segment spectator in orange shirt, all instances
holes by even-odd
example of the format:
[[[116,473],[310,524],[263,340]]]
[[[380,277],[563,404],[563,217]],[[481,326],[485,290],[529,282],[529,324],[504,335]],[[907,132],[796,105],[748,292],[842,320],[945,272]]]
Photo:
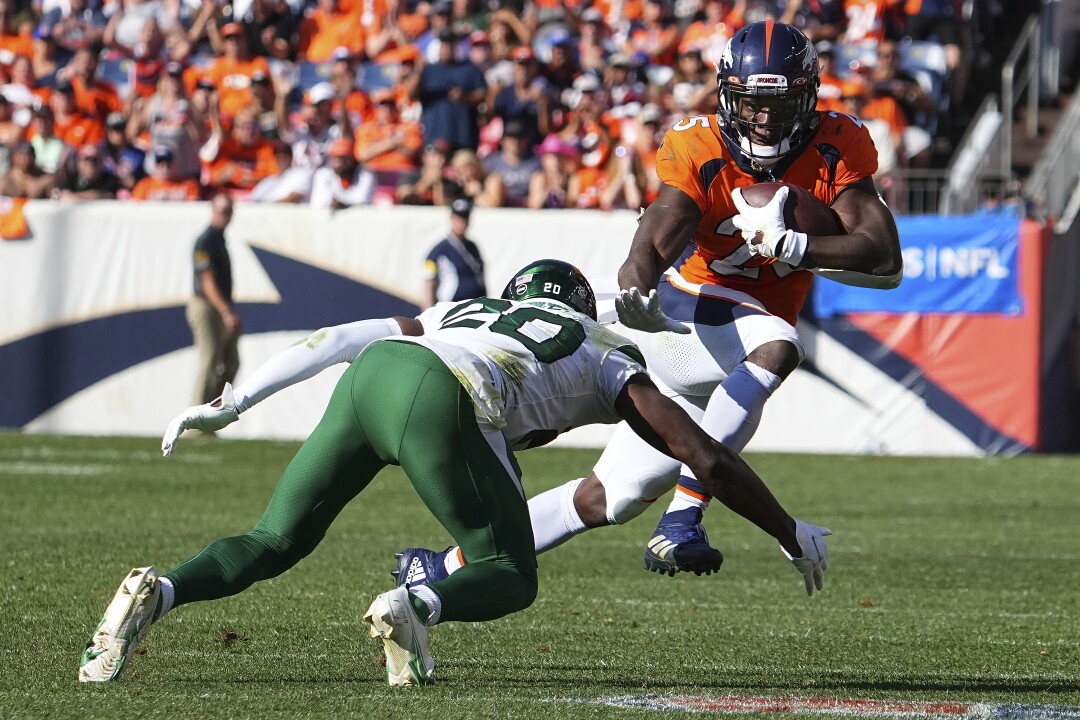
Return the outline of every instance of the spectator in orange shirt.
[[[351,131],[374,117],[375,109],[369,96],[357,87],[357,67],[355,62],[343,47],[335,51],[329,77],[329,81],[335,92],[331,112],[333,117],[340,118],[343,111]]]
[[[631,21],[641,20],[643,13],[643,0],[595,0],[591,7],[595,8],[601,12],[608,26],[614,28],[623,26]]]
[[[815,46],[818,54],[820,78],[820,83],[818,94],[817,111],[828,111],[847,112],[842,99],[842,80],[835,73],[835,53],[834,44],[827,40],[821,40]]]
[[[7,0],[0,0],[0,61],[4,64],[10,64],[16,55],[20,55],[28,57],[33,57],[32,41],[30,35],[21,33],[15,24],[15,15],[17,8],[14,3]]]
[[[154,149],[154,162],[152,174],[140,180],[133,189],[131,199],[139,201],[193,201],[201,198],[201,189],[197,181],[191,178],[177,179],[173,171],[174,163],[173,151],[165,146]]]
[[[13,93],[9,99],[15,98],[15,104],[31,106],[36,103],[47,104],[52,91],[47,87],[41,86],[40,79],[35,73],[31,61],[23,56],[17,56],[10,67],[10,80],[4,87],[4,93]]]
[[[732,9],[728,0],[705,0],[703,10],[704,17],[691,23],[684,31],[679,48],[680,52],[691,47],[701,51],[702,57],[707,66],[712,67],[720,63],[721,57],[731,37],[739,28],[741,24],[739,14]]]
[[[423,32],[427,26],[427,19],[418,13],[409,16],[403,8],[399,16],[396,2],[395,7],[391,8],[382,16],[379,22],[365,28],[366,41],[365,46],[366,57],[371,58],[376,62],[386,62],[391,60],[398,50],[411,45],[416,36]]]
[[[632,56],[638,53],[644,54],[651,65],[674,65],[680,37],[680,29],[670,17],[667,11],[666,0],[647,0],[644,9],[642,25],[631,33],[623,47],[624,52]]]
[[[656,154],[664,134],[669,126],[664,124],[664,114],[655,103],[645,104],[637,118],[640,124],[634,142],[635,161],[642,177],[643,203],[646,207],[657,199],[662,184],[656,170]]]
[[[401,176],[415,176],[418,171],[418,157],[422,142],[420,126],[414,122],[401,122],[396,102],[396,94],[390,88],[375,92],[373,99],[377,107],[373,120],[360,125],[355,132],[355,154],[359,161],[376,173],[380,185],[397,186]]]
[[[77,108],[74,88],[68,81],[60,81],[51,95],[49,105],[53,112],[56,135],[68,145],[79,147],[87,143],[98,143],[104,136],[104,130],[101,121],[87,116]]]
[[[241,110],[232,120],[227,132],[223,126],[219,111],[212,104],[211,111],[212,136],[199,152],[209,178],[209,185],[216,188],[250,190],[261,180],[279,172],[273,144],[262,136],[256,111],[251,107]]]
[[[345,48],[355,59],[364,59],[365,33],[358,20],[358,15],[341,10],[339,0],[318,0],[318,6],[300,23],[298,50],[300,57],[309,62],[329,62],[338,48]]]
[[[582,138],[580,167],[570,178],[567,193],[567,207],[610,209],[617,208],[637,208],[641,206],[642,196],[630,153],[622,146],[613,147],[601,134],[591,133]]]
[[[70,81],[75,93],[76,107],[86,115],[100,120],[105,118],[112,112],[120,112],[123,106],[117,91],[110,83],[98,79],[97,74],[101,46],[95,45],[81,48],[76,52],[70,64],[71,75]]]
[[[223,117],[232,117],[252,102],[251,78],[258,71],[270,76],[270,69],[265,57],[251,57],[242,26],[237,23],[226,23],[221,29],[224,54],[215,60],[208,71],[207,77],[220,92],[220,111]]]

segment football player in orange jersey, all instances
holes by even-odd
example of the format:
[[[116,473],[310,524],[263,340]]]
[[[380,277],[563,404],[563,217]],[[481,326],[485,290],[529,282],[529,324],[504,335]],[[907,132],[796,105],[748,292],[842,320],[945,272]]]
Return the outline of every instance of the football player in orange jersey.
[[[814,47],[798,29],[768,20],[747,26],[733,36],[718,68],[719,104],[717,115],[685,118],[668,132],[656,160],[663,185],[658,198],[644,213],[628,257],[619,272],[618,315],[644,353],[652,375],[717,439],[740,452],[756,430],[766,400],[803,359],[803,348],[794,325],[811,286],[811,270],[848,284],[882,288],[896,287],[902,276],[902,259],[896,223],[872,184],[878,158],[868,132],[857,119],[836,112],[817,112],[818,65]],[[680,571],[708,572],[718,570],[723,556],[709,545],[700,519],[711,498],[697,480],[632,441],[626,428],[619,428],[590,476],[575,489],[573,505],[585,526],[624,522],[638,515],[679,477],[675,497],[645,549],[646,568],[670,574]],[[739,189],[761,181],[783,181],[806,188],[834,210],[845,234],[831,237],[810,236],[784,226],[785,188],[764,208],[750,208]],[[669,268],[690,246],[694,250],[678,271]]]

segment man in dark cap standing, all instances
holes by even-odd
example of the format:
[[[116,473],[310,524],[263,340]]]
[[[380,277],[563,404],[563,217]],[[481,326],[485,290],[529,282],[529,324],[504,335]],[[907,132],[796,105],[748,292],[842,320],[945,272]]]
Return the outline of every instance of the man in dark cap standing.
[[[483,274],[483,262],[477,245],[466,237],[472,206],[468,199],[458,198],[451,205],[451,232],[430,251],[425,262],[425,293],[422,310],[432,306],[437,302],[464,300],[486,295],[486,287]]]

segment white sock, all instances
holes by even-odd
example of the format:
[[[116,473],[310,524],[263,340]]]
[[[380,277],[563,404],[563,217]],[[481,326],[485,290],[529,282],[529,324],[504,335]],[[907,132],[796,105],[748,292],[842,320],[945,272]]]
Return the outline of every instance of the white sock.
[[[165,615],[173,607],[175,596],[175,589],[173,584],[168,578],[160,577],[158,581],[161,595],[159,606],[153,620],[155,622]]]
[[[759,425],[765,403],[782,381],[780,377],[749,361],[744,361],[715,390],[707,405],[701,425],[711,436],[736,452],[741,452],[752,437]],[[708,505],[708,496],[686,494],[680,487],[666,512],[682,510],[694,507],[705,509]],[[682,476],[692,477],[689,469],[683,466]],[[697,493],[698,488],[689,488],[690,492]]]
[[[439,622],[442,607],[441,600],[437,594],[425,585],[409,587],[408,592],[412,594],[422,601],[428,609],[430,613],[424,624],[429,627],[433,626]]]
[[[443,560],[444,568],[448,574],[451,574],[465,565],[465,562],[460,547],[451,547]]]
[[[534,538],[535,547],[538,554],[554,548],[587,529],[574,506],[574,493],[584,478],[579,478],[533,497],[528,503]]]
[[[699,508],[703,510],[708,507],[710,498],[679,486],[676,486],[675,494],[666,512],[672,512],[692,508]]]
[[[710,435],[736,452],[741,453],[759,426],[765,403],[783,381],[778,375],[745,360],[714,392],[707,405],[701,424]]]

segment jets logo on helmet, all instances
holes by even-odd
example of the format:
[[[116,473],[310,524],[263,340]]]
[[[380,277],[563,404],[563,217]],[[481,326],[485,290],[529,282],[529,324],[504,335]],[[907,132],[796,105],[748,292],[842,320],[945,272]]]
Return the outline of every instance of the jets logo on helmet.
[[[817,91],[820,83],[817,56],[812,44],[796,27],[773,21],[763,21],[748,25],[733,36],[723,54],[717,70],[718,92],[718,118],[721,130],[730,143],[751,159],[766,167],[803,147],[817,128]]]
[[[533,262],[518,271],[507,285],[502,294],[502,298],[519,301],[534,298],[544,298],[556,301],[595,320],[597,316],[595,296],[589,282],[577,268],[561,260],[544,259]]]

